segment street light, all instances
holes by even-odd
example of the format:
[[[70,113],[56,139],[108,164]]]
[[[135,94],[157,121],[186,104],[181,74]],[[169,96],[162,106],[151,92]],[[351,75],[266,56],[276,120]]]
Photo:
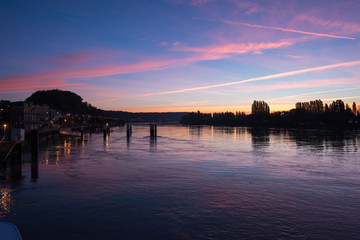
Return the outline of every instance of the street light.
[[[4,129],[4,137],[6,134],[6,130],[7,124],[5,124],[3,125]]]

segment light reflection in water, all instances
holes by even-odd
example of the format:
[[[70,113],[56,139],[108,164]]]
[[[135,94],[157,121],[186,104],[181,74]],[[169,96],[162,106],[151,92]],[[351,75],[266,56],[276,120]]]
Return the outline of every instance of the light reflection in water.
[[[60,150],[56,150],[56,165],[59,165],[60,159]]]
[[[65,140],[64,143],[64,152],[66,155],[70,155],[71,153],[71,141],[69,140]]]
[[[10,213],[11,209],[15,202],[14,201],[12,198],[11,193],[13,190],[6,188],[0,188],[0,219],[4,218],[8,214]]]
[[[104,147],[105,151],[108,151],[109,149],[109,144],[110,134],[105,134],[104,132]]]

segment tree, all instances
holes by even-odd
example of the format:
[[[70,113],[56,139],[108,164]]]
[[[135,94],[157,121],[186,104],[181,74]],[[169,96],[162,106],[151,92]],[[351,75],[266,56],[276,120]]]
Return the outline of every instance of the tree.
[[[325,112],[329,112],[329,107],[327,103],[325,105]]]
[[[319,99],[320,100],[316,100],[308,102],[297,102],[295,106],[297,108],[295,109],[300,109],[306,111],[306,112],[317,113],[315,114],[324,112],[324,107],[323,102]]]
[[[353,102],[352,107],[352,111],[355,116],[357,112],[357,106],[355,102]]]
[[[329,107],[331,112],[342,113],[344,113],[345,109],[345,105],[343,101],[341,100],[335,100],[337,101],[333,101],[333,103],[331,103]]]
[[[268,105],[265,101],[257,101],[255,99],[252,105],[252,114],[257,115],[259,114],[264,115],[269,115],[270,113],[270,109]]]

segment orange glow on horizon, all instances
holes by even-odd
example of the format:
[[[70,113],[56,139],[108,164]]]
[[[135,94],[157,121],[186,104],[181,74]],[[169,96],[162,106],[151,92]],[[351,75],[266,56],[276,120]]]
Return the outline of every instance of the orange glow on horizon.
[[[210,113],[229,112],[233,112],[234,114],[237,112],[245,112],[245,114],[251,114],[251,105],[247,106],[212,106],[190,107],[163,107],[157,106],[145,108],[121,109],[114,109],[114,111],[125,111],[135,113],[151,113],[158,112],[156,113],[178,112],[195,112],[199,111],[203,113]],[[272,113],[276,112],[289,111],[295,108],[296,101],[292,104],[285,103],[283,104],[269,104],[271,114]],[[354,101],[348,102],[344,100],[351,98],[349,97],[343,97],[345,98],[340,98],[322,99],[323,103],[331,104],[334,101],[339,99],[343,100],[345,104],[348,103],[349,105]],[[350,97],[352,98],[356,98],[360,99],[360,95],[356,97]],[[302,101],[300,100],[296,102],[307,102],[308,100]],[[360,104],[359,102],[354,102],[358,105]],[[312,99],[311,101],[316,99]]]
[[[162,107],[158,106],[156,107],[140,108],[123,110],[114,110],[117,111],[126,111],[136,113],[147,113],[156,112],[160,113],[171,112],[195,112],[199,111],[203,113],[227,112],[234,112],[232,113],[241,112],[245,112],[245,114],[251,114],[251,105],[247,106],[212,106],[190,107],[170,107],[172,108],[166,107]],[[294,108],[295,108],[295,103],[293,104],[278,104],[270,105],[270,111],[272,112],[283,111],[288,111]]]

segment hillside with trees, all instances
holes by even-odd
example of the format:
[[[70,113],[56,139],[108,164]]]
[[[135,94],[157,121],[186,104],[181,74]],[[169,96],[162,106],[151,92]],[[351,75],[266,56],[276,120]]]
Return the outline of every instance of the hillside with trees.
[[[84,114],[97,115],[101,115],[105,112],[97,108],[88,103],[83,101],[82,97],[81,97],[75,93],[68,91],[59,90],[55,89],[55,90],[38,91],[34,93],[24,101],[39,105],[47,105],[52,108],[67,113]]]
[[[150,113],[135,113],[123,111],[112,111],[99,109],[86,102],[83,102],[82,97],[72,92],[55,89],[53,90],[48,90],[38,91],[34,93],[24,101],[29,102],[38,105],[46,105],[54,109],[63,113],[70,113],[80,115],[87,115],[107,117],[121,119],[126,122],[179,122],[183,116],[188,114],[188,112],[180,112]]]

